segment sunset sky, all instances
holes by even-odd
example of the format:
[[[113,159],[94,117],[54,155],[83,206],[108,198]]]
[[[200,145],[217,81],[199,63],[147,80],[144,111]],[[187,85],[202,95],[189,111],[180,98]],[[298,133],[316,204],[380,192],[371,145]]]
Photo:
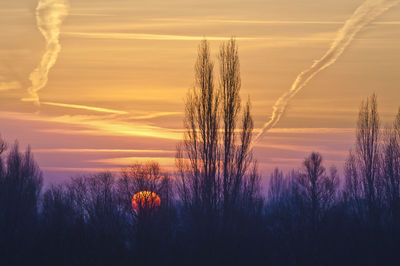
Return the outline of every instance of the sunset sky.
[[[45,41],[36,24],[35,9],[38,1],[28,0],[1,0],[0,5],[0,133],[9,143],[17,139],[23,148],[30,144],[47,181],[56,182],[79,173],[98,171],[106,169],[117,171],[135,161],[157,160],[168,170],[173,171],[176,144],[182,139],[184,99],[188,89],[193,86],[193,70],[199,41],[205,37],[210,41],[215,59],[221,42],[233,36],[237,37],[241,61],[242,99],[251,98],[256,130],[260,128],[271,117],[273,103],[289,89],[297,75],[325,53],[341,26],[364,0],[251,0],[247,1],[231,0],[172,0],[168,1],[154,0],[140,1],[118,0],[69,0],[69,13],[61,27],[60,42],[62,49],[54,66],[50,71],[48,83],[39,93],[41,106],[20,100],[29,96],[27,90],[31,84],[28,76],[38,65],[45,50]],[[320,151],[327,161],[327,165],[334,164],[340,169],[354,141],[354,128],[360,101],[376,91],[383,125],[391,123],[400,105],[400,5],[388,11],[361,32],[335,64],[322,72],[295,96],[283,118],[255,147],[255,155],[260,164],[263,176],[268,176],[275,166],[287,169],[299,167],[302,159],[311,151]]]

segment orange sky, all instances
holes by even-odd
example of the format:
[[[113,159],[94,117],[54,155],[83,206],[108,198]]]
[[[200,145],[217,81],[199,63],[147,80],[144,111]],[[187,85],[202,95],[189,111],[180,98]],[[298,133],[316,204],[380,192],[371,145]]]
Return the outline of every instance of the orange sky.
[[[133,161],[155,159],[172,171],[175,146],[182,136],[183,100],[187,91],[193,84],[193,69],[198,43],[205,35],[210,41],[215,56],[222,40],[234,35],[238,40],[241,63],[243,98],[251,97],[256,128],[260,128],[271,114],[273,104],[280,95],[288,90],[297,75],[325,53],[341,25],[363,1],[327,0],[323,3],[313,0],[286,0],[232,1],[152,0],[139,2],[123,0],[106,1],[100,0],[71,0],[69,12],[61,28],[60,43],[62,47],[55,65],[50,71],[48,84],[38,92],[42,103],[40,107],[20,99],[28,97],[27,89],[30,85],[29,74],[37,67],[45,50],[45,42],[36,25],[35,10],[38,1],[26,0],[3,0],[0,4],[0,95],[0,131],[7,140],[19,139],[23,146],[30,144],[48,180],[59,180],[79,172],[107,169],[117,170]],[[362,31],[336,64],[322,72],[294,98],[282,120],[256,147],[255,153],[266,177],[275,165],[286,169],[297,167],[306,154],[314,150],[322,152],[329,164],[334,163],[341,169],[346,152],[352,146],[358,107],[362,99],[375,91],[378,96],[383,123],[390,123],[399,107],[400,61],[400,6],[396,6]]]

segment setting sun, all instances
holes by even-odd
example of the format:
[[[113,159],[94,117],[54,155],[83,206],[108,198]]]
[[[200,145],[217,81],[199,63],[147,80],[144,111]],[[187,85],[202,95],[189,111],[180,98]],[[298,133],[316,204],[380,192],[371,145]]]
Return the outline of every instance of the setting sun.
[[[147,210],[154,209],[160,206],[161,205],[161,201],[159,196],[155,193],[150,191],[141,191],[137,193],[132,197],[132,206],[136,213],[138,213],[142,210]]]

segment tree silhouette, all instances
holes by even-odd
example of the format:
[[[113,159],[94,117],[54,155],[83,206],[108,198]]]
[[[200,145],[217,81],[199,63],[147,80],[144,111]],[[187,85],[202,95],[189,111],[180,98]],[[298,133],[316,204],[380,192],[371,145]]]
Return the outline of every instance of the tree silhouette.
[[[299,188],[299,191],[306,204],[309,214],[311,222],[311,228],[315,231],[319,221],[326,210],[330,208],[334,203],[337,190],[339,183],[335,168],[331,168],[331,172],[328,176],[325,168],[322,164],[323,159],[319,153],[314,152],[308,157],[304,159],[303,168],[297,177],[296,182]]]
[[[380,122],[377,109],[377,101],[376,96],[374,93],[371,97],[361,104],[357,126],[356,143],[356,152],[362,178],[361,181],[365,198],[367,203],[368,213],[371,219],[377,219],[378,206],[379,172],[379,150],[380,128]]]
[[[16,141],[7,155],[5,162],[1,158],[0,189],[0,230],[2,233],[0,240],[0,249],[4,256],[5,264],[13,265],[26,263],[32,255],[28,247],[31,245],[36,233],[35,229],[38,225],[37,214],[39,203],[39,196],[42,186],[42,174],[33,158],[29,146],[25,153],[20,153],[18,144]],[[0,140],[0,158],[7,147],[3,140]]]
[[[211,58],[209,45],[206,39],[200,43],[195,68],[195,87],[189,91],[185,104],[185,132],[183,144],[178,145],[176,163],[180,178],[178,189],[180,199],[188,216],[193,222],[191,232],[198,232],[206,245],[215,244],[218,240],[223,238],[220,234],[230,238],[238,232],[239,228],[244,228],[247,219],[260,215],[262,203],[260,195],[260,177],[250,147],[253,128],[253,122],[250,112],[250,102],[246,104],[241,115],[242,110],[239,94],[241,86],[238,49],[235,39],[231,40],[221,45],[219,55],[219,87],[214,86],[214,64]]]
[[[389,211],[388,215],[390,216],[391,220],[391,227],[396,228],[399,222],[400,210],[400,137],[400,109],[393,124],[392,128],[388,128],[385,133],[384,140],[382,160],[382,173],[384,185],[385,195],[385,200]]]

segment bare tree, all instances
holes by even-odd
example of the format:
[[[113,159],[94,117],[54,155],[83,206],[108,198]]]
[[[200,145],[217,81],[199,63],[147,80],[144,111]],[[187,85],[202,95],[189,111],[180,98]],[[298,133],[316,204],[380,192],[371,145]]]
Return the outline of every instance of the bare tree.
[[[355,215],[359,220],[363,218],[363,214],[364,214],[362,201],[363,197],[362,192],[362,186],[358,170],[356,157],[352,151],[350,151],[345,163],[344,172],[345,178],[345,182],[343,192],[343,198],[350,208],[351,213]]]
[[[330,174],[328,175],[325,168],[322,163],[323,161],[322,156],[318,153],[314,152],[308,157],[304,159],[303,168],[297,178],[297,183],[299,187],[301,195],[309,207],[311,222],[311,226],[315,229],[323,213],[334,203],[339,182],[335,168],[331,168]]]
[[[184,125],[186,130],[184,137],[183,147],[178,147],[178,165],[181,177],[182,185],[180,190],[182,199],[187,207],[194,207],[202,209],[210,214],[216,211],[219,200],[218,190],[220,182],[217,170],[219,166],[218,157],[218,133],[219,121],[218,113],[220,98],[217,91],[214,86],[214,77],[213,73],[214,65],[210,57],[210,50],[208,42],[204,40],[199,44],[198,56],[195,68],[195,86],[188,94],[186,101],[186,105]],[[188,162],[183,161],[183,157],[187,158]]]
[[[357,162],[360,168],[360,173],[363,192],[367,205],[368,211],[370,218],[377,219],[377,213],[379,181],[379,165],[380,161],[379,154],[380,123],[377,107],[377,98],[374,93],[371,97],[361,104],[357,126],[356,139],[356,148]]]
[[[6,152],[7,146],[6,142],[2,139],[1,135],[0,134],[0,183],[4,177],[5,173],[4,159],[3,157],[5,150]]]
[[[268,194],[268,202],[272,205],[277,205],[286,196],[286,192],[288,187],[288,181],[284,176],[282,171],[281,171],[277,168],[275,168],[273,173],[271,174],[269,183]]]
[[[10,212],[8,216],[10,226],[17,226],[17,222],[23,222],[22,217],[33,215],[36,215],[40,192],[42,187],[42,174],[32,155],[29,146],[24,154],[20,152],[18,143],[16,142],[7,156],[6,171],[2,184],[2,191],[1,195],[7,204],[5,210]]]
[[[393,126],[397,141],[400,143],[400,107],[399,109],[395,119],[394,124]]]
[[[241,111],[241,102],[239,94],[241,86],[239,57],[238,52],[238,47],[235,40],[231,40],[221,45],[219,56],[220,66],[220,92],[222,96],[222,114],[223,126],[222,141],[223,141],[221,154],[223,167],[223,179],[222,183],[223,189],[223,201],[224,223],[228,223],[233,210],[237,204],[240,197],[241,189],[246,181],[244,179],[248,169],[252,162],[252,156],[250,151],[250,147],[253,127],[253,121],[250,112],[250,101],[246,104],[241,125],[242,133],[238,136],[237,131],[240,109]]]
[[[389,214],[392,220],[392,225],[397,225],[400,218],[400,150],[400,109],[393,124],[392,128],[386,129],[384,139],[384,145],[382,159],[382,173],[385,185],[385,200],[388,206],[389,210]]]
[[[23,154],[19,150],[19,146],[16,141],[6,157],[6,161],[2,168],[2,175],[0,179],[0,230],[2,233],[0,240],[0,249],[10,256],[10,261],[5,264],[23,264],[24,257],[18,256],[19,252],[30,246],[34,238],[35,228],[37,228],[38,218],[38,209],[39,197],[42,186],[42,174],[33,157],[29,147]],[[5,149],[5,144],[1,140],[0,147],[1,154]]]
[[[42,201],[42,214],[44,221],[46,227],[53,229],[53,228],[60,233],[60,231],[64,230],[78,221],[80,217],[76,212],[74,206],[72,197],[69,197],[68,191],[64,185],[60,185],[58,186],[52,186],[44,193]]]
[[[195,88],[189,92],[186,102],[186,110],[184,124],[186,130],[183,145],[178,146],[177,158],[176,162],[180,175],[181,182],[179,188],[180,197],[188,208],[195,207],[213,217],[221,209],[223,216],[223,220],[227,223],[236,208],[242,204],[244,199],[250,195],[254,198],[258,191],[259,175],[253,171],[255,165],[250,148],[253,126],[249,101],[245,106],[240,124],[241,103],[239,94],[241,85],[238,49],[235,39],[231,40],[221,46],[219,55],[220,69],[220,85],[218,90],[214,88],[213,77],[213,64],[210,58],[210,51],[207,41],[202,41],[199,47],[199,53],[195,69]]]
[[[222,111],[224,131],[223,132],[223,193],[224,207],[225,215],[233,202],[237,192],[235,183],[239,182],[239,177],[235,171],[236,153],[235,146],[236,140],[236,136],[235,132],[238,116],[240,109],[240,98],[239,93],[241,84],[240,75],[240,69],[237,45],[233,39],[228,42],[221,45],[219,56],[220,64],[220,87],[222,94]]]

